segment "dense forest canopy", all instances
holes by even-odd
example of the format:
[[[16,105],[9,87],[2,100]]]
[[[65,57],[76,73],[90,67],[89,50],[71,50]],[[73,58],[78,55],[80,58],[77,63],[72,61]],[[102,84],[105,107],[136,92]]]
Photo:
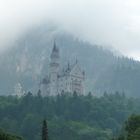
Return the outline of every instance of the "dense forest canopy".
[[[42,97],[40,91],[35,97],[29,91],[29,93],[20,98],[13,96],[0,96],[0,126],[5,130],[22,136],[28,140],[41,140],[41,124],[43,119],[48,119],[49,137],[50,140],[82,140],[86,139],[93,140],[91,139],[98,140],[108,140],[114,136],[119,134],[126,119],[133,113],[140,113],[140,99],[130,98],[126,98],[125,94],[121,94],[117,92],[114,94],[110,94],[104,93],[104,95],[100,97],[92,96],[90,92],[87,96],[82,95],[78,95],[74,92],[71,96],[66,93],[53,97]]]

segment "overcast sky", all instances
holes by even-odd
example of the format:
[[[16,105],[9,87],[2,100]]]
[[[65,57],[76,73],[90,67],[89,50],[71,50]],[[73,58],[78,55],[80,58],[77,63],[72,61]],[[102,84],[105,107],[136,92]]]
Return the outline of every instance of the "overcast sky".
[[[57,24],[63,29],[68,31],[76,36],[88,41],[91,43],[94,43],[111,47],[130,57],[133,57],[140,60],[140,0],[0,0],[0,49],[1,51],[5,49],[7,45],[11,44],[22,34],[29,29],[38,25],[49,21],[53,22]]]

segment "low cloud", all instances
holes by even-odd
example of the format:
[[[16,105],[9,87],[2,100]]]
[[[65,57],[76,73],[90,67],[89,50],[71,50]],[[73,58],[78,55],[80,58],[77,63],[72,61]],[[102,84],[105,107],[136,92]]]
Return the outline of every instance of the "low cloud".
[[[80,38],[90,42],[90,43],[94,43],[107,46],[112,47],[116,50],[118,50],[129,57],[133,57],[140,60],[140,38],[139,40],[140,32],[140,0],[119,0],[115,1],[109,0],[23,0],[1,0],[0,3],[0,50],[3,50],[9,46],[21,35],[26,31],[43,23],[51,21],[58,25],[61,28],[67,31]]]

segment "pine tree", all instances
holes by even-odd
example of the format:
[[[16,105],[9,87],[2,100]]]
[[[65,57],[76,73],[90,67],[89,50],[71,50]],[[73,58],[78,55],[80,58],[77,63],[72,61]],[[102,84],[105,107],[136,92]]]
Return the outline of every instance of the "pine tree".
[[[47,121],[45,120],[43,120],[42,133],[42,140],[48,140],[48,134]]]

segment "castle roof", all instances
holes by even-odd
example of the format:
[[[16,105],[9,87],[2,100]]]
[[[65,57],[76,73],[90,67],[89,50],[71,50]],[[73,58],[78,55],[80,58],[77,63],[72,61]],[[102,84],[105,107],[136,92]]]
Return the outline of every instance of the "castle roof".
[[[63,70],[59,73],[58,78],[60,78],[70,74],[74,72],[72,71],[77,67],[78,68],[78,72],[82,74],[80,75],[84,75],[83,71],[81,71],[81,69],[79,65],[77,59],[75,63],[71,65],[68,63],[66,67],[62,69]]]

